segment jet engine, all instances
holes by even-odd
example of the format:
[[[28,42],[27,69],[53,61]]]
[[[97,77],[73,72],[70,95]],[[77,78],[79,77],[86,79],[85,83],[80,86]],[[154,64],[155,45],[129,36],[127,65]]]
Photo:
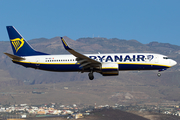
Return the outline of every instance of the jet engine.
[[[116,63],[102,63],[101,70],[101,74],[104,76],[114,76],[119,74],[119,65]]]

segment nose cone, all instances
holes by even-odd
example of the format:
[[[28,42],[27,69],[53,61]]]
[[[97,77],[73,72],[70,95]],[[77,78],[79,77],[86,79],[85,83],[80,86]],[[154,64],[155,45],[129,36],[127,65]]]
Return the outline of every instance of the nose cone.
[[[176,61],[172,60],[170,60],[170,65],[172,66],[174,66],[178,63]]]

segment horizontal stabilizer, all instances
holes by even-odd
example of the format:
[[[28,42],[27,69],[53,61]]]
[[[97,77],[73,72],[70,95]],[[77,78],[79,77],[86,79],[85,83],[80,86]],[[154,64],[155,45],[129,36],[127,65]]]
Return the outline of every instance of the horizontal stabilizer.
[[[14,60],[24,60],[26,59],[15,55],[14,55],[7,53],[3,53],[5,54],[9,57],[13,59]]]

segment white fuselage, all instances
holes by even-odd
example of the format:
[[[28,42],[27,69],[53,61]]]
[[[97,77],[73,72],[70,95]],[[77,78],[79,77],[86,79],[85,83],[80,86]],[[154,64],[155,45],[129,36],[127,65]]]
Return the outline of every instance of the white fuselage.
[[[117,63],[119,66],[119,70],[158,70],[168,68],[175,65],[176,63],[174,60],[170,59],[167,58],[169,57],[160,54],[144,53],[121,53],[113,54],[109,53],[111,54],[85,54],[85,56],[87,56],[90,58],[100,62],[103,64],[106,63]],[[24,56],[25,60],[21,61],[13,61],[19,64],[22,64],[23,66],[36,68],[45,70],[54,71],[81,71],[81,69],[78,64],[76,60],[76,57],[72,55],[41,55],[37,56]]]

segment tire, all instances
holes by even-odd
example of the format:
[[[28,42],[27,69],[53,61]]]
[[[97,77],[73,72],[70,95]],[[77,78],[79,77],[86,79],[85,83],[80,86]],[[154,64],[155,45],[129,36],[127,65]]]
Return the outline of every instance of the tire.
[[[93,73],[89,73],[88,75],[90,80],[93,80],[94,78]]]
[[[159,77],[162,75],[159,73],[156,75]]]

